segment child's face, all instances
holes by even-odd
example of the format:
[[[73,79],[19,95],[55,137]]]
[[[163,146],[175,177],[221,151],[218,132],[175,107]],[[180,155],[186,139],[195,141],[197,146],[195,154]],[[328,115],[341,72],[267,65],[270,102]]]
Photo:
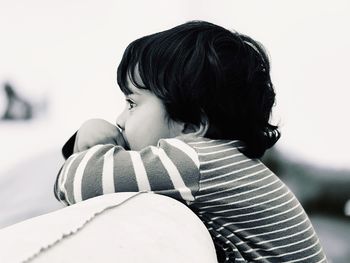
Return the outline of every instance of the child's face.
[[[126,107],[117,119],[117,123],[123,130],[123,136],[127,143],[130,150],[140,150],[151,145],[156,146],[159,139],[166,138],[172,138],[182,134],[183,124],[167,119],[167,113],[161,100],[148,90],[140,89],[134,86],[130,80],[128,80],[128,85],[133,93],[126,96]]]

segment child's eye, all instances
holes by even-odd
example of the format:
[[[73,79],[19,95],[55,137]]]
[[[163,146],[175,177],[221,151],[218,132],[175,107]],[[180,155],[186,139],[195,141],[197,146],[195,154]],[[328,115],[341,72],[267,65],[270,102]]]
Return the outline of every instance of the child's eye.
[[[128,97],[126,100],[128,108],[128,110],[129,110],[133,109],[136,105],[136,103],[130,99]]]

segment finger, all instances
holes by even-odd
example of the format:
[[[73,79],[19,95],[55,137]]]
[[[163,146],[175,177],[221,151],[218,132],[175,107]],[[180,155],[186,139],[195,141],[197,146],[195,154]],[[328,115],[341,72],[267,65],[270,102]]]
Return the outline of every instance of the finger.
[[[121,146],[126,149],[128,149],[128,144],[122,133],[120,129],[117,129],[115,139],[115,143],[120,146]]]

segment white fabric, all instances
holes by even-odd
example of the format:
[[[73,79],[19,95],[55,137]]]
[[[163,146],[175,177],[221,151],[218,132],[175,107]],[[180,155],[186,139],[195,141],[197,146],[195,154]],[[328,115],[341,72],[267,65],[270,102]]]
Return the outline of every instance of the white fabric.
[[[118,193],[96,197],[48,214],[31,219],[0,230],[0,262],[14,263],[21,262],[33,262],[37,263],[44,262],[102,262],[106,263],[111,262],[170,262],[212,263],[217,262],[214,246],[209,233],[204,225],[191,210],[179,202],[168,197],[150,193]],[[61,237],[68,234],[66,238]]]

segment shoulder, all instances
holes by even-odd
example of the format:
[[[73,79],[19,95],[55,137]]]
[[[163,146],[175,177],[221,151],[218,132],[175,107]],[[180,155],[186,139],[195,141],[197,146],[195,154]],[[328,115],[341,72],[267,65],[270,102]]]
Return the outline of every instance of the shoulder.
[[[192,143],[198,140],[198,137],[193,136],[189,136],[185,135],[187,136],[181,136],[173,138],[168,138],[159,140],[157,148],[166,152],[166,154],[175,157],[183,159],[183,158],[187,159],[191,159],[194,164],[195,164],[198,169],[199,167],[199,159],[198,154],[194,147],[191,146]]]
[[[179,138],[184,141],[186,143],[191,147],[200,155],[219,153],[222,151],[224,152],[230,150],[234,150],[239,151],[239,150],[244,148],[246,146],[245,145],[242,141],[238,140],[231,140],[213,139],[205,137],[191,136],[184,136]]]
[[[186,137],[181,139],[190,147],[195,151],[199,161],[199,167],[200,171],[205,173],[213,168],[230,166],[234,163],[239,164],[254,162],[255,163],[259,161],[255,159],[251,159],[242,153],[241,149],[244,149],[245,145],[242,141],[238,140],[228,140],[214,139],[203,137]]]
[[[221,140],[213,139],[205,137],[197,136],[193,134],[189,134],[180,136],[174,138],[162,139],[158,142],[158,148],[164,149],[166,152],[171,154],[186,155],[192,159],[196,164],[199,168],[201,160],[206,159],[207,155],[213,157],[219,155],[223,155],[232,154],[232,152],[239,153],[239,155],[243,155],[239,150],[245,147],[242,141],[236,140]]]

